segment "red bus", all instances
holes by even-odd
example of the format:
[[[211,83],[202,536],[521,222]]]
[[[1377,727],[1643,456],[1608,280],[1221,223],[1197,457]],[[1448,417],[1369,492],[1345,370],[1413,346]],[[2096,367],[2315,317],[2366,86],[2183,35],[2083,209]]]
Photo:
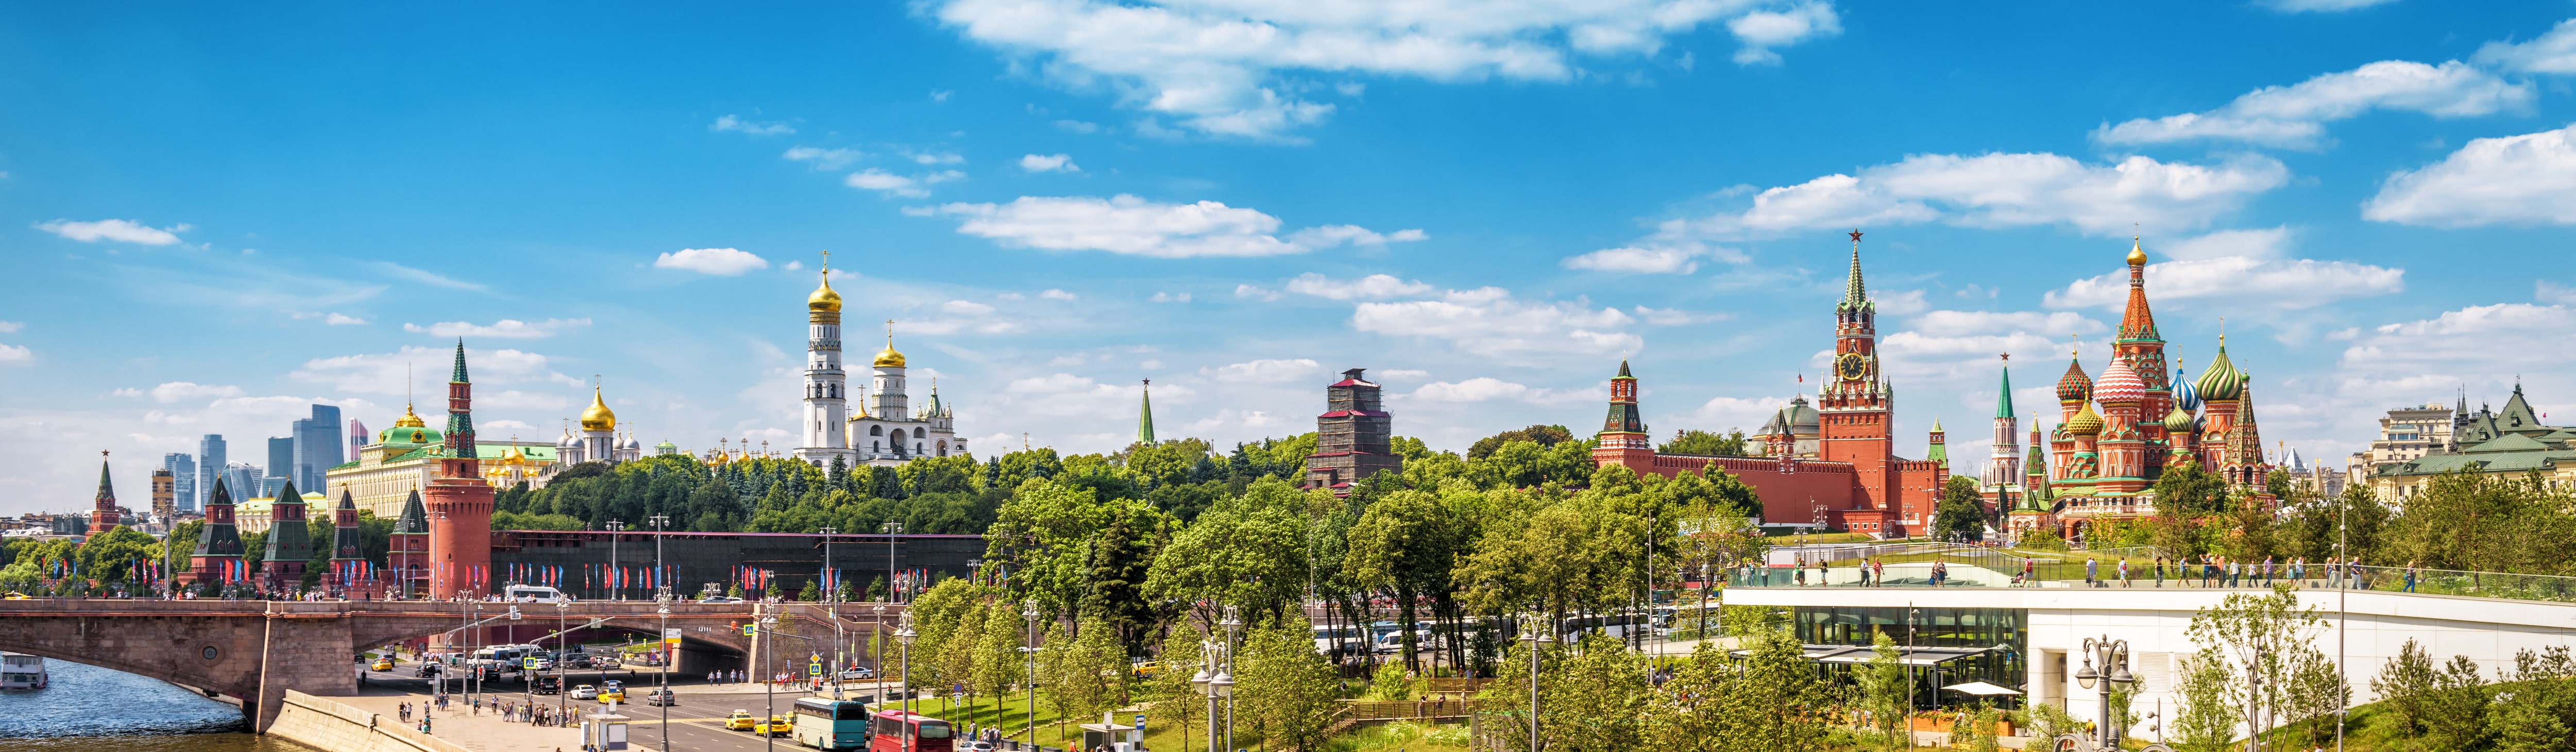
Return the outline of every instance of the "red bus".
[[[953,727],[946,721],[900,710],[874,713],[870,752],[949,752],[954,749]]]

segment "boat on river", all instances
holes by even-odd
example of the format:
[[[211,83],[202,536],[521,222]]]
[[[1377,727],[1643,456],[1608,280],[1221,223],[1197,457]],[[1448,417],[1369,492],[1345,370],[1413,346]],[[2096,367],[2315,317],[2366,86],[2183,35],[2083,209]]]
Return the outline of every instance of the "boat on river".
[[[43,657],[14,653],[0,652],[0,689],[42,689],[48,687],[49,679]]]

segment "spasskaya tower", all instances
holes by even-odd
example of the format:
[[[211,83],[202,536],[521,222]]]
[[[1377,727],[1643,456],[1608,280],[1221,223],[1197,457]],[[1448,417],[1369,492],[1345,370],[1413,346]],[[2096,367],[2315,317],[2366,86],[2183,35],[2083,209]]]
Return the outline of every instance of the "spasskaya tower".
[[[1861,231],[1851,231],[1852,251],[1845,296],[1836,307],[1836,344],[1831,369],[1819,394],[1819,460],[1851,463],[1864,496],[1881,509],[1890,498],[1892,445],[1892,392],[1883,375],[1875,344],[1875,307],[1866,294],[1859,254]],[[1899,510],[1898,523],[1910,528],[1923,524],[1912,510]]]

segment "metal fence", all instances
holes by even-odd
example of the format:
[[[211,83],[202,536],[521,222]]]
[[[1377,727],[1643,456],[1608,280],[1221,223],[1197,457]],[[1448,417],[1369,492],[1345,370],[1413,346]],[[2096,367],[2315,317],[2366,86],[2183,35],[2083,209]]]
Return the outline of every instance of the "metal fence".
[[[2018,556],[1999,551],[1989,556],[1943,555],[1949,574],[1938,587],[2143,587],[2263,589],[2284,582],[2303,589],[2347,588],[2358,591],[2393,592],[2547,602],[2576,603],[2576,577],[2395,567],[2364,566],[2337,568],[2311,564],[2249,564],[2230,574],[2224,566],[2131,563],[2124,576],[2117,565],[2126,560],[2083,562]],[[1804,568],[1763,567],[1731,569],[1726,582],[1733,587],[1863,587],[1860,566],[1811,566]],[[1869,587],[1931,587],[1928,562],[1883,563],[1884,577],[1866,580]]]

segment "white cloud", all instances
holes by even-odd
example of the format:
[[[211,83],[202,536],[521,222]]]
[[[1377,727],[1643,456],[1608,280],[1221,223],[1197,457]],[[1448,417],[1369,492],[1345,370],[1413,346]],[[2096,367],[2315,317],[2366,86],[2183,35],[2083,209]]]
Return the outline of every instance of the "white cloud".
[[[1657,309],[1639,305],[1632,307],[1639,319],[1648,324],[1662,326],[1675,326],[1731,319],[1733,314],[1723,313],[1699,313],[1678,309]]]
[[[892,174],[875,168],[871,168],[848,175],[843,182],[850,187],[878,191],[904,197],[925,197],[929,195],[928,191],[920,187],[923,181],[914,178]]]
[[[34,225],[38,229],[80,242],[110,241],[155,246],[176,244],[181,242],[177,234],[192,229],[191,225],[183,223],[166,228],[154,228],[136,221],[120,219],[110,219],[88,222],[58,219]]]
[[[312,359],[288,375],[294,381],[325,385],[334,392],[389,395],[415,394],[425,402],[442,393],[453,355],[452,347],[405,346],[399,352],[363,354]],[[586,382],[551,370],[547,356],[513,349],[483,350],[468,348],[470,375],[478,386],[541,383],[585,388]],[[475,395],[478,407],[486,404],[488,396],[499,392],[478,388]],[[791,397],[796,393],[792,386],[785,391]]]
[[[1727,260],[1741,260],[1745,257],[1739,252],[1721,247],[1703,246],[1650,245],[1643,247],[1622,247],[1602,249],[1566,258],[1559,263],[1566,268],[1645,274],[1691,274],[1697,270],[1699,257],[1715,257]]]
[[[2475,139],[2440,162],[2412,171],[2400,171],[2388,177],[2378,193],[2362,205],[2365,220],[2447,228],[2493,225],[2576,224],[2576,124],[2562,129],[2505,137]]]
[[[962,155],[949,152],[905,152],[907,156],[915,162],[922,165],[955,164],[964,162]]]
[[[1710,399],[1688,415],[1705,430],[1730,430],[1739,428],[1748,432],[1757,431],[1776,412],[1787,404],[1788,397],[1737,398],[1720,396]]]
[[[2385,4],[2397,0],[2259,0],[2259,5],[2284,13],[2313,12],[2341,12]]]
[[[459,280],[436,273],[389,262],[376,262],[376,266],[391,274],[425,284],[456,289],[479,291],[488,290],[485,285]]]
[[[186,400],[214,398],[228,398],[245,396],[245,391],[236,386],[226,385],[203,385],[190,382],[168,382],[157,385],[148,392],[157,403],[170,404]]]
[[[2456,60],[2436,66],[2410,61],[2389,60],[2370,63],[2350,71],[2324,74],[2295,85],[2266,87],[2243,95],[2221,109],[2150,119],[2138,119],[2096,129],[2094,139],[2110,144],[2141,144],[2203,139],[2241,141],[2281,147],[2313,147],[2321,142],[2324,122],[2354,118],[2373,109],[2406,110],[2447,118],[2489,115],[2502,111],[2528,112],[2536,92],[2529,83],[2512,83]]]
[[[661,253],[653,263],[654,268],[687,270],[716,276],[737,276],[752,270],[767,268],[770,263],[757,255],[732,248],[700,248]]]
[[[1727,21],[1727,28],[1745,45],[1732,57],[1735,62],[1746,65],[1779,65],[1783,58],[1770,48],[1792,45],[1816,37],[1838,35],[1841,31],[1838,17],[1829,4],[1821,2],[1806,2],[1783,11],[1756,11]]]
[[[1022,169],[1029,172],[1047,172],[1051,171],[1080,172],[1080,167],[1072,162],[1069,155],[1060,153],[1052,155],[1042,155],[1032,154],[1024,155],[1018,162]]]
[[[1046,376],[1014,379],[1006,385],[999,396],[1002,401],[1019,410],[1036,415],[1084,417],[1122,421],[1132,431],[1142,388],[1142,384],[1104,384],[1087,377],[1080,377],[1065,373],[1054,373]],[[1185,403],[1197,393],[1185,383],[1156,384],[1154,395],[1156,401],[1168,404]]]
[[[23,363],[32,361],[34,354],[30,348],[23,346],[16,346],[0,344],[0,363]]]
[[[1350,322],[1355,330],[1391,335],[1444,339],[1463,351],[1492,358],[1523,354],[1575,352],[1597,354],[1632,352],[1643,348],[1644,339],[1624,330],[1637,320],[1615,308],[1592,309],[1574,302],[1524,302],[1513,298],[1507,290],[1491,287],[1473,290],[1449,291],[1437,300],[1359,303]]]
[[[15,333],[21,331],[25,326],[24,322],[0,320],[0,333]]]
[[[1336,300],[1378,300],[1422,295],[1431,291],[1433,286],[1417,281],[1407,282],[1391,275],[1375,274],[1356,280],[1333,280],[1321,274],[1309,272],[1289,281],[1285,286],[1287,292],[1316,296]],[[1244,295],[1243,289],[1238,287],[1238,295]]]
[[[1153,302],[1189,302],[1192,298],[1191,294],[1187,292],[1176,293],[1158,292],[1149,299]]]
[[[2558,284],[2547,280],[2536,280],[2535,285],[2535,299],[2543,303],[2568,305],[2566,304],[2576,304],[2576,288]]]
[[[1083,121],[1066,119],[1053,121],[1053,125],[1064,130],[1077,133],[1089,134],[1098,132],[1101,127],[1097,124]]]
[[[1499,401],[1513,401],[1540,404],[1561,404],[1599,399],[1603,392],[1593,388],[1563,389],[1535,388],[1490,377],[1477,377],[1458,382],[1433,382],[1403,396],[1408,399],[1431,402],[1468,403]]]
[[[967,37],[1037,61],[1035,68],[1073,88],[1117,92],[1123,104],[1152,113],[1137,128],[1141,133],[1162,130],[1155,117],[1175,117],[1182,128],[1213,135],[1268,139],[1328,117],[1335,105],[1305,100],[1312,75],[1413,77],[1437,81],[1568,81],[1579,76],[1571,55],[1651,56],[1668,40],[1720,21],[1741,41],[1747,64],[1777,62],[1772,49],[1839,32],[1838,18],[1826,3],[1767,0],[1544,0],[1505,4],[1447,3],[1304,3],[1267,1],[1124,3],[1095,0],[948,0],[934,4],[929,13]]]
[[[2040,332],[2052,337],[2076,333],[2094,333],[2108,331],[2107,326],[2076,313],[2063,311],[2046,313],[2031,311],[2005,312],[1936,310],[1911,319],[1912,328],[1923,333],[1940,336],[2014,332]]]
[[[2351,262],[2304,259],[2263,259],[2235,256],[2196,260],[2180,260],[2147,265],[2144,277],[2150,298],[2159,302],[2198,299],[2224,299],[2240,303],[2285,309],[2308,308],[2343,299],[2383,295],[2404,292],[2404,270]],[[2045,293],[2045,304],[2053,308],[2086,308],[2117,309],[2125,304],[2128,285],[2126,270],[2073,282],[2066,289]]]
[[[1079,299],[1076,295],[1060,289],[1053,289],[1051,288],[1040,293],[1040,297],[1044,299],[1064,301],[1071,301]]]
[[[842,148],[825,149],[816,147],[798,146],[786,150],[782,155],[786,160],[812,162],[815,170],[836,170],[865,157],[865,153],[856,149]]]
[[[2388,375],[2449,374],[2475,368],[2487,379],[2512,371],[2497,369],[2524,365],[2554,371],[2562,368],[2566,352],[2576,352],[2576,307],[2514,303],[2464,307],[2430,319],[2379,325],[2343,352],[2340,363],[2347,368]],[[2496,346],[2507,341],[2511,346]]]
[[[589,317],[574,319],[550,319],[533,323],[505,318],[487,326],[464,322],[439,322],[425,327],[410,323],[404,325],[404,331],[446,337],[542,338],[552,336],[566,329],[587,326],[593,323]]]
[[[2161,249],[2164,254],[2176,260],[2207,260],[2233,256],[2256,259],[2273,259],[2285,256],[2292,233],[2286,225],[2265,229],[2224,230],[2175,241]]]
[[[1411,378],[1417,378],[1426,377],[1431,373],[1427,370],[1415,369],[1374,369],[1372,377]]]
[[[1413,242],[1427,239],[1427,233],[1419,229],[1406,229],[1387,234],[1381,234],[1353,225],[1327,225],[1298,231],[1290,236],[1290,242],[1314,248],[1325,248],[1338,246],[1347,243],[1355,245],[1383,245],[1389,242]]]
[[[1382,236],[1351,226],[1329,226],[1278,237],[1281,220],[1256,210],[1207,201],[1185,204],[1155,202],[1123,194],[1107,199],[1092,197],[1022,197],[1007,204],[952,203],[939,207],[938,213],[968,217],[957,229],[961,233],[992,239],[1006,246],[1059,251],[1094,250],[1159,258],[1242,257],[1295,254],[1346,243],[1411,239],[1403,232]]]
[[[1291,382],[1323,375],[1323,370],[1316,360],[1299,358],[1295,359],[1258,359],[1242,363],[1231,364],[1212,369],[1202,369],[1201,374],[1222,382],[1237,383],[1270,383]]]
[[[1898,163],[1863,168],[1858,175],[1830,174],[1798,185],[1769,188],[1754,195],[1748,208],[1703,217],[1667,220],[1644,246],[1683,246],[1705,239],[1725,240],[1780,236],[1798,231],[1930,222],[1986,228],[2065,224],[2092,234],[2126,233],[2137,222],[2162,227],[2196,227],[2240,206],[2251,196],[2286,184],[2290,173],[2280,161],[2258,156],[2240,156],[2214,167],[2131,156],[2114,165],[2096,166],[2051,153],[1995,154],[1966,157],[1955,155],[1913,155]]]
[[[996,309],[991,305],[962,300],[951,300],[941,305],[942,310],[950,313],[968,315],[982,315],[991,313]]]
[[[1926,291],[1921,289],[1901,291],[1872,290],[1867,293],[1869,299],[1876,304],[1879,311],[1894,315],[1908,315],[1926,310],[1929,306],[1926,300]]]
[[[336,312],[327,314],[325,321],[326,325],[363,325],[369,322],[363,319],[346,315]]]
[[[727,114],[720,117],[709,126],[711,131],[734,131],[756,136],[792,134],[796,132],[792,126],[782,122],[763,123],[739,118],[735,115]]]
[[[2524,73],[2576,74],[2576,18],[2560,23],[2538,38],[2522,43],[2490,42],[2482,46],[2473,59],[2479,63]]]
[[[1235,297],[1265,301],[1276,301],[1283,295],[1278,291],[1249,284],[1238,284],[1234,291]]]

